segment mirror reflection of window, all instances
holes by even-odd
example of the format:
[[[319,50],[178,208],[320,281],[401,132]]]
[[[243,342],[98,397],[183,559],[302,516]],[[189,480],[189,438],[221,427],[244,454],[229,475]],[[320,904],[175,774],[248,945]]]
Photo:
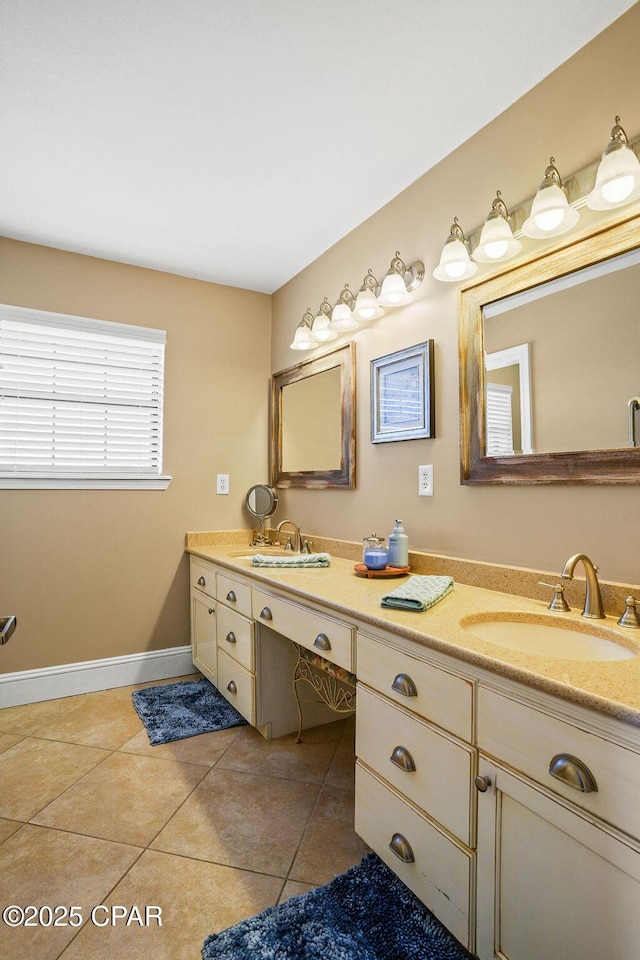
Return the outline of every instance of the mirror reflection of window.
[[[341,367],[336,367],[285,385],[282,390],[282,470],[286,472],[319,471],[337,470],[341,468],[342,405],[341,400]]]
[[[530,344],[524,343],[485,354],[487,456],[501,456],[533,453],[533,432],[530,371]],[[506,422],[508,405],[508,427]]]
[[[514,454],[514,432],[513,399],[514,393],[512,385],[496,382],[487,382],[486,387],[486,456],[509,456]]]

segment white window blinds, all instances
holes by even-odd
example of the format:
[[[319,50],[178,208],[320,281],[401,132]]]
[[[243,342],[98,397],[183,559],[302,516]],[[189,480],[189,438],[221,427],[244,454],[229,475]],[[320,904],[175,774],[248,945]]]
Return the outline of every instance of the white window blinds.
[[[0,485],[5,486],[81,486],[166,487],[169,479],[162,476],[162,446],[165,331],[7,306],[0,306]]]
[[[496,456],[513,455],[514,451],[513,440],[512,412],[512,386],[489,382],[486,385],[486,456]]]

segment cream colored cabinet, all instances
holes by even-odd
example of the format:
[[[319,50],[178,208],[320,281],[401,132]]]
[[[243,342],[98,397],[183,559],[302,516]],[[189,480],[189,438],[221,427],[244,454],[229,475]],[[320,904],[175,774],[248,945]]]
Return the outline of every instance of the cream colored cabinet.
[[[265,625],[275,632],[294,641],[333,663],[353,673],[354,641],[354,629],[350,625],[308,607],[256,589],[252,590],[252,611],[255,621]]]
[[[230,577],[218,570],[216,574],[217,620],[216,630],[217,644],[218,689],[250,724],[254,725],[256,721],[256,695],[254,624],[250,618],[251,608],[251,587],[243,582]]]
[[[192,659],[198,670],[217,686],[217,638],[216,615],[216,572],[214,567],[204,561],[192,557],[190,565],[190,579],[191,587],[190,604]]]
[[[482,960],[548,960],[555,957],[565,960],[632,960],[637,956],[640,939],[640,813],[639,794],[640,754],[615,740],[614,723],[604,737],[535,707],[480,687],[477,732],[480,742],[477,869],[477,951]]]
[[[474,950],[475,832],[476,797],[473,783],[476,772],[476,751],[472,743],[473,683],[440,667],[418,652],[411,654],[389,643],[359,632],[357,646],[358,681],[356,719],[356,831],[467,948]]]
[[[257,589],[249,577],[239,578],[230,571],[196,556],[191,556],[191,633],[193,662],[250,723],[267,739],[284,735],[298,730],[298,711],[294,694],[293,673],[297,655],[292,640],[313,650],[333,662],[352,670],[355,629],[346,623],[278,595]],[[304,705],[305,727],[336,720],[336,715],[324,703]]]

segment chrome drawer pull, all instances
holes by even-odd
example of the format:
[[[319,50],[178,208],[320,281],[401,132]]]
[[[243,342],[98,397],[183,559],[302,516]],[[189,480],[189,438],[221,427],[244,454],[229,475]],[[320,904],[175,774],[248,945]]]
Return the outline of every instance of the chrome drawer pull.
[[[405,772],[414,772],[416,769],[415,762],[410,752],[403,746],[400,745],[395,747],[390,757],[390,762]]]
[[[260,613],[260,617],[265,620],[272,620],[273,618],[271,610],[266,605]]]
[[[481,776],[479,775],[475,777],[474,783],[477,790],[482,793],[486,792],[491,785],[492,782],[490,777],[486,776]]]
[[[227,642],[231,644],[235,644],[236,642],[236,637],[233,631],[230,631],[225,638]]]
[[[197,582],[197,585],[202,586],[206,586],[206,581],[204,577],[205,576],[200,576]]]
[[[392,684],[392,689],[396,692],[404,696],[411,697],[417,696],[418,694],[416,686],[413,680],[407,674],[401,673],[396,676]]]
[[[326,634],[320,632],[314,641],[313,646],[323,651],[331,651],[331,644]]]
[[[235,682],[236,681],[231,680],[227,685],[227,689],[230,693],[235,694],[237,693],[237,686]]]
[[[211,615],[215,613],[215,609],[213,608],[208,608],[208,613]]]
[[[404,863],[412,863],[416,861],[411,846],[405,837],[399,833],[395,833],[392,838],[389,844],[389,848],[393,854]]]
[[[232,590],[230,590],[227,595],[226,598],[229,602],[231,602],[235,603],[237,600],[235,592]]]
[[[580,760],[568,754],[557,754],[551,761],[549,768],[549,774],[566,785],[584,793],[598,792],[596,780],[587,766]]]

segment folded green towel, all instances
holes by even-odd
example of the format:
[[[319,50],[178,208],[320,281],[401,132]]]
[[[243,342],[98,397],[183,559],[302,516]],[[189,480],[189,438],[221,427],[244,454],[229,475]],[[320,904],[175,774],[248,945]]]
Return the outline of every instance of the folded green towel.
[[[427,610],[453,590],[453,579],[448,576],[411,576],[405,583],[382,597],[381,603],[383,607],[421,611]]]
[[[330,555],[327,553],[316,553],[314,554],[292,554],[280,556],[265,555],[257,554],[253,556],[252,561],[253,566],[289,568],[326,567],[330,565]]]

